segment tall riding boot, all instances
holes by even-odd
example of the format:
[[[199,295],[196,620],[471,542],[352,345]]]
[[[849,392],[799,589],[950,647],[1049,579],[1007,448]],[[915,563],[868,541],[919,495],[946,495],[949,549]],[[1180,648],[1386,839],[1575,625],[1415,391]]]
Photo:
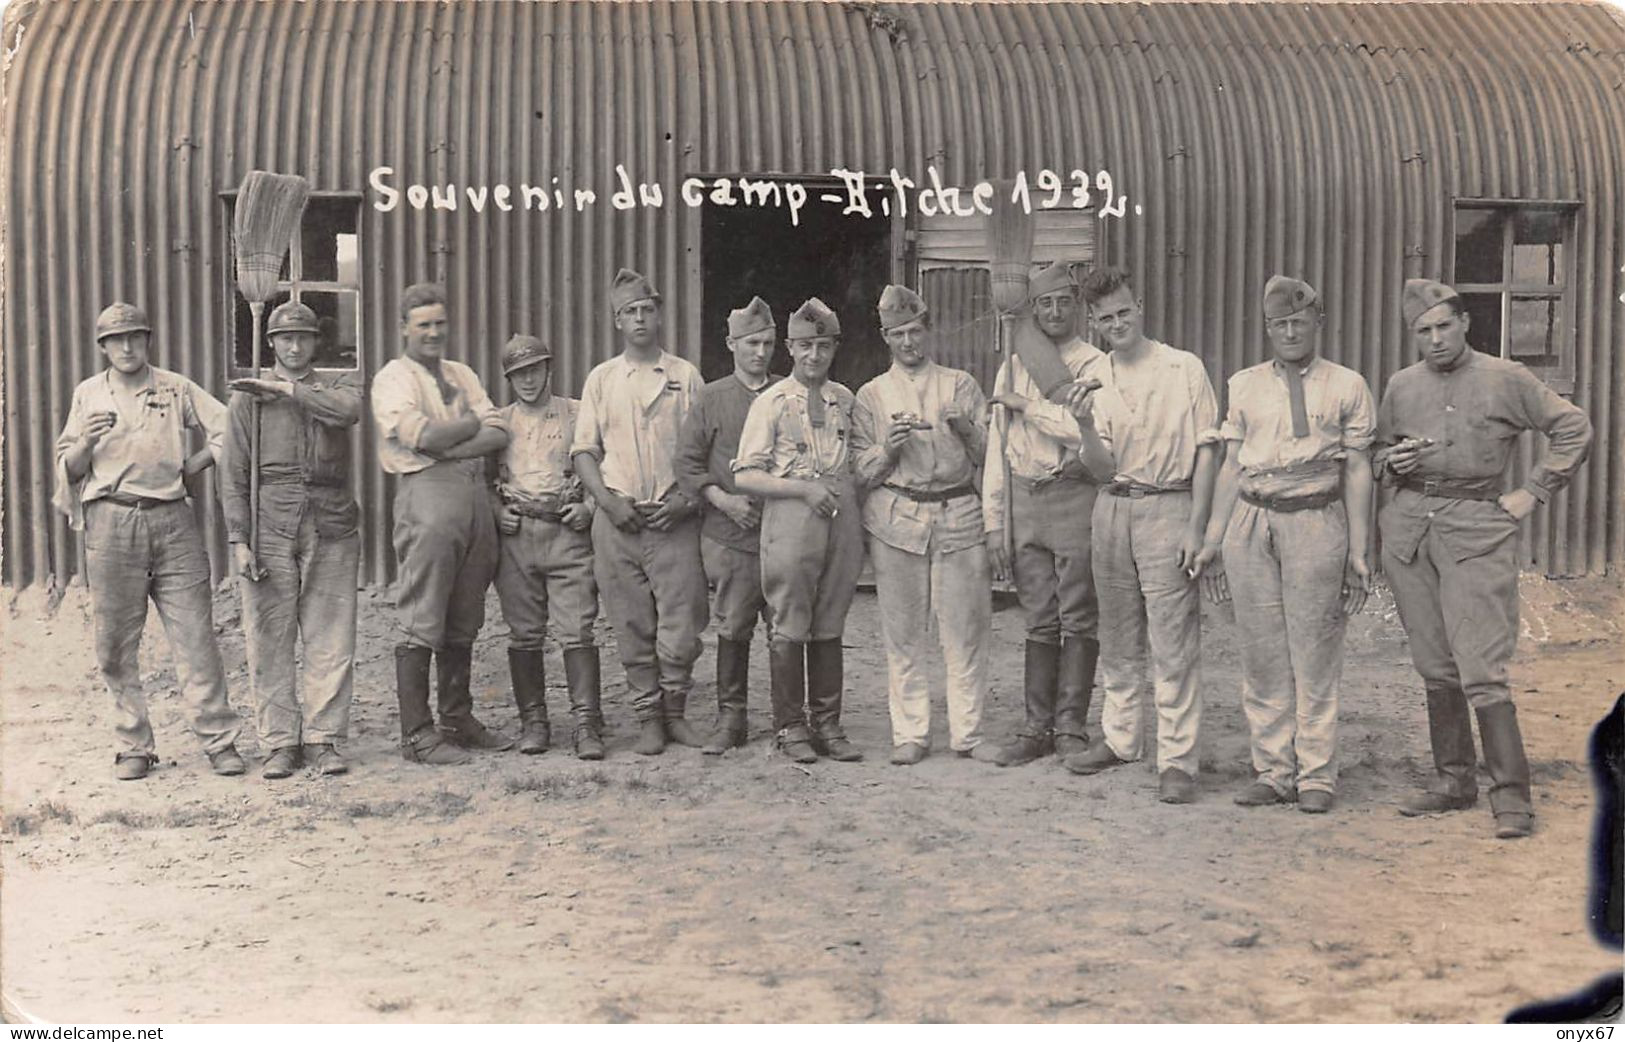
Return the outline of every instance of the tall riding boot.
[[[437,695],[441,732],[451,741],[464,748],[498,751],[512,748],[513,741],[490,731],[474,717],[472,710],[473,703],[470,689],[472,645],[447,645],[436,654],[437,678]]]
[[[1085,637],[1063,638],[1060,650],[1058,689],[1055,718],[1055,753],[1062,758],[1086,751],[1089,744],[1087,722],[1099,649],[1098,641]]]
[[[806,717],[806,645],[782,639],[773,639],[770,645],[771,698],[777,745],[786,756],[798,763],[816,762],[817,756],[811,743],[811,734]]]
[[[435,727],[429,704],[432,649],[418,645],[400,644],[395,647],[397,697],[399,706],[403,757],[409,761],[437,765],[455,765],[469,762],[469,756],[450,743],[442,741]]]
[[[550,745],[551,736],[545,697],[545,657],[542,649],[525,649],[509,648],[508,653],[511,680],[521,723],[522,733],[519,748],[522,753],[534,755],[546,752]]]
[[[1431,683],[1427,685],[1427,707],[1430,739],[1437,776],[1436,784],[1428,791],[1405,801],[1400,808],[1400,813],[1411,816],[1460,810],[1473,806],[1477,799],[1476,758],[1466,696],[1457,684]]]
[[[744,745],[747,737],[746,713],[750,644],[718,637],[716,672],[717,679],[718,715],[715,729],[702,751],[708,755],[719,755],[729,748]]]
[[[1491,779],[1489,801],[1496,821],[1498,838],[1517,838],[1531,835],[1533,816],[1529,768],[1514,703],[1507,701],[1481,707],[1476,710],[1487,768]]]
[[[702,747],[705,743],[696,730],[690,725],[685,716],[687,697],[687,691],[671,691],[663,689],[660,694],[666,736],[674,743],[697,748]]]
[[[598,647],[577,647],[565,649],[563,656],[571,711],[574,718],[573,744],[577,758],[584,760],[603,760],[605,753],[602,737],[603,727],[600,705],[600,660]]]
[[[809,642],[807,654],[808,695],[809,715],[813,730],[813,744],[815,750],[837,761],[849,762],[861,760],[864,756],[847,738],[840,722],[844,681],[843,649],[839,639]]]
[[[1060,650],[1056,645],[1029,640],[1025,644],[1023,683],[1024,687],[1025,717],[1023,726],[1012,742],[999,748],[994,761],[1000,766],[1012,766],[1024,764],[1050,753],[1053,749],[1052,730],[1055,721]]]

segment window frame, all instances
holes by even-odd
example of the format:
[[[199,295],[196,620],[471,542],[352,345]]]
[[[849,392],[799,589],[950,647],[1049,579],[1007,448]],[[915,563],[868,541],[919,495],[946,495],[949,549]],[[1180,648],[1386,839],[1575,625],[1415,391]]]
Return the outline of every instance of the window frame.
[[[1556,366],[1529,366],[1530,370],[1557,393],[1567,396],[1574,393],[1576,369],[1577,310],[1575,288],[1577,277],[1576,242],[1580,201],[1561,199],[1469,197],[1452,199],[1450,231],[1445,269],[1454,280],[1459,242],[1459,217],[1463,211],[1493,210],[1503,215],[1501,254],[1501,279],[1495,282],[1451,282],[1460,295],[1496,295],[1500,301],[1501,321],[1500,342],[1492,347],[1500,358],[1510,358],[1511,307],[1514,300],[1557,300],[1562,334],[1554,343],[1559,360]],[[1531,211],[1556,211],[1563,217],[1562,258],[1556,283],[1517,282],[1513,278],[1516,214]]]
[[[278,293],[286,293],[290,301],[299,302],[302,292],[354,293],[356,306],[356,364],[352,367],[314,366],[313,370],[320,374],[338,375],[364,372],[364,319],[362,274],[365,270],[366,255],[362,232],[365,194],[359,191],[345,190],[311,190],[306,198],[311,201],[352,203],[356,214],[356,283],[351,285],[335,280],[303,280],[302,226],[293,230],[288,247],[288,279],[277,279]],[[238,190],[234,188],[218,193],[222,205],[223,233],[229,253],[224,282],[224,313],[226,317],[226,369],[232,378],[253,375],[252,366],[238,364],[235,313],[241,298],[236,286],[233,223]],[[275,362],[267,338],[264,344],[267,355],[262,356],[262,370]]]

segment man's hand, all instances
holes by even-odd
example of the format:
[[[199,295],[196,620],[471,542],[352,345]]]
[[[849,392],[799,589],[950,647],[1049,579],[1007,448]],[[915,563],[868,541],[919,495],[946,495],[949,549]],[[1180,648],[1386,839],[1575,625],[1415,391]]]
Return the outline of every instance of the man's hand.
[[[1068,384],[1061,393],[1060,403],[1081,422],[1090,420],[1092,416],[1092,396],[1101,385],[1098,380],[1089,379]]]
[[[233,543],[232,548],[233,561],[237,573],[252,582],[259,582],[266,574],[259,566],[252,548],[247,543]]]
[[[956,402],[950,402],[943,407],[940,413],[941,421],[963,442],[969,442],[975,435],[975,422],[962,405]]]
[[[986,549],[991,571],[994,578],[1000,581],[1007,581],[1011,579],[1011,563],[1004,544],[1004,533],[1001,529],[987,532],[985,536]]]
[[[1501,509],[1520,522],[1530,515],[1538,505],[1538,501],[1534,495],[1526,489],[1521,488],[1506,493],[1499,497],[1497,501]]]
[[[823,518],[834,518],[838,512],[839,498],[823,483],[816,481],[805,481],[803,484],[802,499],[814,513]]]
[[[1418,438],[1406,438],[1388,450],[1384,459],[1386,467],[1393,472],[1403,476],[1414,472],[1420,465],[1421,456],[1432,444],[1431,440]]]
[[[705,492],[707,500],[720,512],[741,528],[749,530],[756,528],[760,521],[760,508],[751,497],[727,492],[715,485],[708,485]]]
[[[1345,616],[1351,616],[1360,612],[1363,608],[1373,585],[1369,565],[1363,555],[1350,554],[1346,563],[1342,594],[1342,608]]]
[[[497,528],[504,535],[513,535],[517,533],[521,523],[520,516],[506,505],[498,505],[494,512]]]
[[[658,508],[647,517],[646,524],[656,531],[669,531],[672,527],[692,514],[695,506],[682,494],[676,493],[661,502]]]
[[[253,378],[239,378],[228,382],[229,389],[247,393],[261,401],[270,401],[292,395],[293,385],[288,381]]]
[[[592,519],[592,510],[586,503],[582,502],[567,504],[562,511],[562,522],[569,528],[578,532],[585,531],[590,527]]]
[[[914,431],[913,422],[906,418],[893,420],[887,428],[884,444],[887,455],[893,459],[900,455],[904,445]]]
[[[81,440],[87,449],[93,449],[105,435],[111,431],[117,422],[117,413],[111,410],[104,410],[90,414],[85,423],[81,436]]]
[[[626,532],[637,532],[645,526],[643,518],[629,497],[611,492],[606,498],[599,502],[599,509],[607,514],[617,529]]]
[[[1219,605],[1229,601],[1231,597],[1220,546],[1215,544],[1204,544],[1196,556],[1194,564],[1190,570],[1200,584],[1203,594],[1212,604]]]
[[[999,393],[990,400],[994,403],[1002,405],[1010,411],[1019,413],[1024,411],[1029,403],[1029,399],[1010,390],[1006,390]]]
[[[1186,574],[1187,578],[1194,580],[1197,574],[1194,570],[1203,546],[1203,534],[1199,531],[1188,531],[1185,534],[1178,552],[1177,563],[1180,570]]]

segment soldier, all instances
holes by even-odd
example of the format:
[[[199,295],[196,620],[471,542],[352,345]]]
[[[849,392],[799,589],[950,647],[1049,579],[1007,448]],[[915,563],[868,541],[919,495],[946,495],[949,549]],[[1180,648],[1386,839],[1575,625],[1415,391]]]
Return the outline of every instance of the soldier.
[[[471,367],[444,357],[449,328],[444,290],[436,284],[414,284],[403,292],[401,303],[403,354],[380,368],[370,392],[381,467],[399,478],[395,497],[393,542],[397,559],[396,600],[404,639],[395,648],[403,758],[423,764],[452,765],[469,762],[464,749],[505,750],[513,742],[489,730],[473,716],[470,677],[473,643],[484,620],[484,598],[495,571],[498,553],[496,530],[485,485],[484,456],[507,446],[507,427]],[[440,721],[438,731],[429,707],[429,670],[432,656],[436,665],[436,691]]]
[[[707,580],[715,589],[714,613],[718,627],[716,669],[718,705],[718,722],[702,751],[713,756],[745,743],[747,736],[746,714],[750,647],[758,615],[771,629],[771,614],[762,591],[759,545],[760,501],[738,491],[731,468],[749,408],[770,381],[768,370],[777,337],[771,309],[760,297],[754,297],[746,307],[729,313],[727,345],[735,363],[733,373],[705,385],[684,423],[675,464],[679,483],[690,499],[707,504],[700,543]]]
[[[1096,503],[1092,520],[1092,563],[1100,605],[1101,660],[1106,698],[1102,714],[1103,741],[1064,762],[1073,773],[1092,774],[1142,756],[1144,697],[1150,687],[1156,707],[1159,798],[1166,803],[1189,803],[1196,798],[1197,744],[1201,714],[1199,597],[1192,570],[1203,542],[1220,448],[1217,404],[1207,372],[1197,356],[1145,337],[1143,311],[1125,272],[1108,267],[1092,272],[1081,287],[1099,338],[1110,349],[1093,406],[1093,423],[1113,462],[1113,477]]]
[[[925,302],[906,286],[888,285],[877,304],[881,328],[892,357],[891,369],[862,386],[855,399],[852,434],[854,468],[860,486],[868,490],[861,510],[870,543],[888,665],[894,765],[916,765],[928,755],[930,715],[926,638],[934,620],[945,668],[950,747],[960,755],[991,761],[995,750],[982,742],[980,722],[986,696],[987,640],[991,620],[990,577],[975,470],[986,449],[985,398],[970,374],[934,363],[935,334]]]
[[[1090,522],[1100,482],[1110,477],[1110,462],[1090,420],[1083,422],[1068,407],[1047,400],[1018,356],[1012,353],[1001,365],[995,380],[994,409],[983,473],[985,542],[996,575],[1013,579],[1025,618],[1024,686],[1025,720],[1021,731],[995,754],[999,766],[1018,766],[1053,752],[1062,760],[1088,749],[1087,719],[1099,654],[1097,601],[1092,570]],[[1035,319],[1081,387],[1098,386],[1106,355],[1077,335],[1078,289],[1069,265],[1057,262],[1034,276],[1029,287]],[[1092,474],[1083,461],[1086,452],[1103,470]]]
[[[862,531],[849,458],[854,395],[827,375],[840,341],[839,318],[815,296],[791,315],[787,324],[787,345],[794,364],[791,376],[765,390],[751,407],[732,466],[739,490],[764,499],[761,526],[762,584],[773,618],[770,663],[774,725],[778,748],[796,763],[814,763],[819,753],[839,761],[860,761],[863,754],[848,741],[840,722],[844,676],[841,636],[862,566]]]
[[[110,305],[96,319],[97,344],[109,367],[75,387],[67,420],[56,444],[54,505],[68,516],[71,528],[83,532],[98,664],[115,706],[115,729],[123,748],[115,756],[115,775],[121,780],[143,779],[156,762],[155,745],[139,671],[139,651],[149,597],[158,610],[174,654],[177,679],[192,716],[191,729],[201,739],[215,774],[240,776],[247,767],[234,745],[241,723],[228,701],[223,667],[214,635],[209,560],[187,500],[187,481],[219,461],[226,423],[226,408],[191,380],[148,363],[151,328],[143,309],[123,302]],[[207,447],[191,453],[189,443],[192,434],[204,435]]]
[[[1421,360],[1391,377],[1378,410],[1376,463],[1393,494],[1378,514],[1383,563],[1426,691],[1430,739],[1438,778],[1435,788],[1403,803],[1401,813],[1411,816],[1466,809],[1476,802],[1475,759],[1468,705],[1476,712],[1491,783],[1490,800],[1499,839],[1528,836],[1533,827],[1529,771],[1506,671],[1518,634],[1518,534],[1520,522],[1565,486],[1588,454],[1593,432],[1585,413],[1555,393],[1520,364],[1476,351],[1466,341],[1471,319],[1455,289],[1429,279],[1410,279],[1405,284],[1401,310]],[[1548,437],[1547,449],[1520,489],[1502,493],[1502,476],[1521,431],[1538,430]]]
[[[1263,310],[1274,359],[1238,372],[1229,380],[1228,417],[1220,430],[1230,446],[1220,472],[1212,515],[1194,568],[1212,602],[1234,601],[1243,670],[1243,706],[1249,723],[1255,780],[1234,798],[1239,806],[1260,806],[1297,801],[1300,812],[1323,813],[1332,807],[1336,778],[1336,729],[1346,618],[1362,608],[1371,584],[1368,554],[1372,484],[1369,451],[1375,429],[1375,402],[1362,376],[1317,355],[1322,313],[1317,291],[1302,281],[1274,274],[1264,289]]]
[[[222,479],[223,510],[243,600],[243,619],[260,744],[271,751],[261,771],[266,779],[286,778],[305,761],[323,775],[343,774],[347,769],[335,746],[347,737],[352,696],[360,542],[359,509],[351,491],[350,431],[361,419],[362,383],[357,373],[329,379],[318,376],[314,367],[318,330],[316,313],[302,303],[288,302],[272,310],[266,329],[276,360],[271,376],[233,380]],[[251,431],[259,428],[258,553],[251,542]],[[295,689],[295,645],[303,640],[303,713]]]
[[[589,531],[593,513],[573,472],[569,452],[578,412],[577,401],[551,392],[551,349],[534,336],[514,335],[505,348],[501,364],[517,400],[498,411],[509,432],[510,442],[496,457],[493,510],[501,541],[495,584],[510,633],[508,657],[512,684],[522,726],[519,751],[531,755],[545,752],[552,741],[545,698],[544,643],[550,621],[561,646],[574,726],[572,742],[578,759],[599,761],[604,755],[599,678],[599,654],[593,636],[598,604]]]
[[[697,368],[661,347],[662,311],[660,296],[643,276],[624,268],[615,275],[609,296],[622,351],[593,369],[584,386],[572,447],[577,473],[597,505],[592,531],[597,581],[615,636],[641,733],[633,751],[642,755],[660,755],[668,740],[697,747],[704,743],[683,717],[707,610],[696,504],[678,489],[672,461],[683,420],[703,385]]]

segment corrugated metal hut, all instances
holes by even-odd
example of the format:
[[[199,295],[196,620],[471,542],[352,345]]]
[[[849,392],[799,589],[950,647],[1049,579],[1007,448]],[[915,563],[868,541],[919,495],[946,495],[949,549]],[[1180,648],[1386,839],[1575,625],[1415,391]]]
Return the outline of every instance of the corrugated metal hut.
[[[819,292],[853,328],[841,375],[854,381],[883,364],[869,320],[882,281],[916,283],[954,330],[949,361],[990,373],[986,254],[973,218],[892,212],[860,220],[817,200],[835,167],[957,186],[1054,170],[1065,192],[1087,175],[1091,206],[1044,216],[1040,239],[1045,256],[1128,265],[1143,291],[1152,334],[1202,354],[1216,382],[1264,356],[1259,289],[1275,270],[1310,279],[1328,301],[1327,352],[1381,386],[1410,357],[1396,301],[1404,277],[1428,274],[1468,286],[1481,346],[1524,359],[1592,414],[1598,446],[1574,487],[1527,526],[1527,562],[1553,575],[1601,573],[1625,560],[1622,399],[1625,20],[1602,4],[598,3],[57,0],[9,6],[5,28],[4,581],[66,581],[81,559],[75,536],[49,507],[52,449],[75,383],[99,367],[91,330],[95,312],[114,298],[144,303],[156,324],[154,359],[222,395],[229,370],[247,360],[243,309],[232,293],[231,191],[251,167],[303,174],[318,191],[286,272],[288,285],[327,320],[327,363],[373,372],[398,350],[397,298],[406,283],[432,277],[448,283],[460,352],[495,388],[497,348],[514,331],[536,332],[556,348],[559,383],[570,393],[613,347],[603,291],[620,263],[651,273],[666,292],[672,348],[717,371],[723,314],[758,291],[781,309]],[[791,235],[786,205],[684,205],[682,182],[744,175],[784,191],[793,180],[814,192]],[[366,580],[389,578],[390,485],[371,463],[371,430],[358,432]],[[613,206],[617,163],[632,181],[661,185],[663,205]],[[436,186],[458,209],[412,206],[408,185]],[[217,507],[202,507],[217,563],[224,561]],[[1105,172],[1125,212],[1101,214]],[[574,189],[597,191],[598,202],[576,211]]]

